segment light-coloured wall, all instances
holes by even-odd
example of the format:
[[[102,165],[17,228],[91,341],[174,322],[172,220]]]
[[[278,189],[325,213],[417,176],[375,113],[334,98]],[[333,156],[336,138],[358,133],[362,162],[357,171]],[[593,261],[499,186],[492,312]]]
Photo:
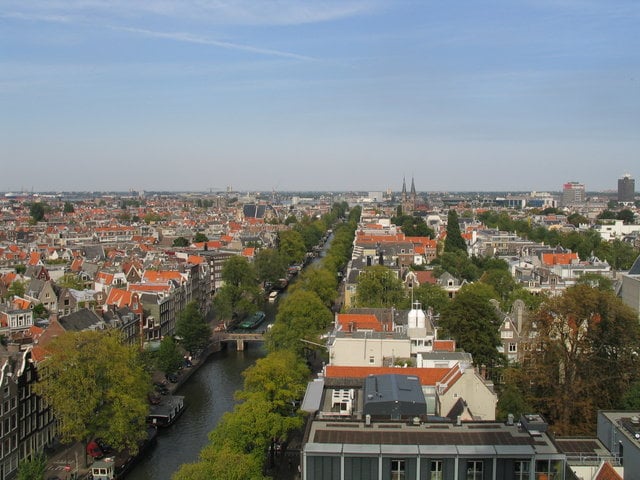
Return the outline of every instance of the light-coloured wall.
[[[483,420],[495,420],[495,413],[497,402],[497,395],[486,386],[481,378],[477,375],[473,369],[465,369],[463,374],[447,392],[439,396],[439,401],[441,410],[439,415],[446,415],[460,398],[467,402],[468,409],[476,419]]]
[[[410,356],[410,343],[408,339],[381,338],[380,339],[366,338],[357,338],[345,336],[336,338],[330,350],[330,361],[331,365],[340,366],[372,366],[379,367],[383,366],[383,357],[407,358]],[[369,360],[373,356],[373,363]]]
[[[640,317],[640,276],[622,275],[622,286],[620,292],[620,296],[625,304],[633,308]]]

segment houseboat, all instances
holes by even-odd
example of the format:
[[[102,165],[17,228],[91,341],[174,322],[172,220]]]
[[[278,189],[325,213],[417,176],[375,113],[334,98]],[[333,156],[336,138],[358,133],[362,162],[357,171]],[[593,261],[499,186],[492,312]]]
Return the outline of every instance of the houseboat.
[[[147,423],[162,428],[171,426],[183,412],[185,407],[184,400],[184,396],[165,395],[159,405],[151,405],[149,413],[147,417]]]
[[[268,299],[269,303],[275,303],[278,297],[279,293],[277,291],[273,291],[269,294]]]
[[[94,460],[89,470],[91,480],[105,480],[122,479],[128,471],[132,468],[145,452],[155,444],[157,440],[157,429],[153,426],[147,426],[147,437],[139,446],[138,452],[133,456],[126,450],[113,456],[109,456]]]
[[[253,329],[257,327],[265,320],[266,316],[265,312],[261,311],[258,311],[243,321],[239,324],[239,328],[244,329]]]

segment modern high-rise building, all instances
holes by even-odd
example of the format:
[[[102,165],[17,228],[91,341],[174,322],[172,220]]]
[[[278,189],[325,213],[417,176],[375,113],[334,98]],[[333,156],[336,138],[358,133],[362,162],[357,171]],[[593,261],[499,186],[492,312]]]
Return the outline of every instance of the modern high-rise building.
[[[625,174],[622,178],[618,179],[618,191],[617,198],[618,202],[634,202],[635,196],[635,181],[630,174]]]
[[[562,205],[565,206],[584,203],[586,200],[585,185],[578,182],[568,182],[563,185],[562,200]]]

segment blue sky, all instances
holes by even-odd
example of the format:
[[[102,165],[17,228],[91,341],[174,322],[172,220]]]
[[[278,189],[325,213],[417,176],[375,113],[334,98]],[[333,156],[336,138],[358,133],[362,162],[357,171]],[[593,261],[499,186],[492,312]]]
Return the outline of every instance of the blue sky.
[[[467,190],[559,190],[565,181],[582,181],[589,190],[615,189],[618,177],[627,172],[638,178],[640,161],[640,3],[636,0],[475,0],[471,1],[367,0],[135,0],[3,0],[0,4],[0,191],[33,190],[218,190],[230,185],[239,190],[400,190],[403,176],[414,177],[418,191]]]

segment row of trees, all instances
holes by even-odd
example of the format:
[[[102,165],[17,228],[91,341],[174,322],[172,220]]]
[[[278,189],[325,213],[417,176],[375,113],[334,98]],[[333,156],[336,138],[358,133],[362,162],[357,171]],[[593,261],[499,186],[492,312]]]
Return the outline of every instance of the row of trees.
[[[275,321],[266,341],[268,355],[244,372],[244,389],[236,395],[241,402],[230,412],[225,414],[216,428],[209,436],[210,443],[201,451],[199,462],[184,465],[174,476],[174,480],[234,479],[264,479],[264,465],[267,452],[274,453],[273,445],[275,441],[285,439],[291,431],[303,427],[303,418],[295,403],[303,396],[310,373],[307,363],[310,342],[317,343],[333,318],[330,307],[335,300],[338,270],[331,270],[334,266],[345,265],[350,255],[350,250],[357,222],[353,220],[337,226],[330,249],[320,266],[313,266],[302,272],[297,282],[290,287],[289,293],[281,302]],[[356,217],[352,210],[349,216]]]

